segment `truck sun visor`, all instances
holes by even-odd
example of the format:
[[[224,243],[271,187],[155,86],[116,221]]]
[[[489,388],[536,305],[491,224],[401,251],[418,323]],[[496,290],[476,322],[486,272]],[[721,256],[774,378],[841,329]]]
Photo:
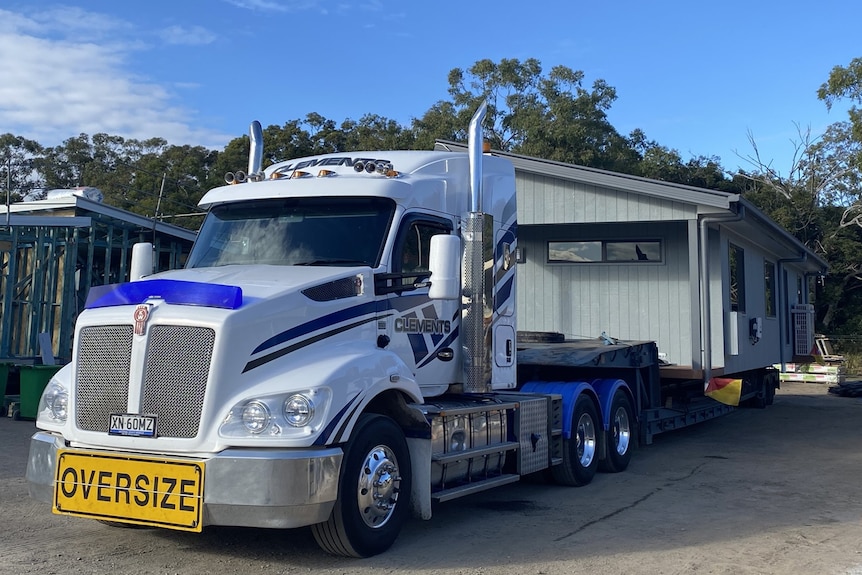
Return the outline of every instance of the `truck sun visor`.
[[[163,279],[149,280],[99,286],[94,286],[90,289],[85,307],[88,309],[115,306],[140,304],[151,298],[159,298],[170,304],[199,306],[232,309],[238,309],[242,303],[242,289],[236,286]]]

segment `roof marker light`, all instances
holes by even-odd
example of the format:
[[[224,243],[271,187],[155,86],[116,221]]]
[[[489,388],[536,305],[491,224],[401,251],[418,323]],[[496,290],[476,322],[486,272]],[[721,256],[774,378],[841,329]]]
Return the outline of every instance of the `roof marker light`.
[[[337,174],[333,171],[324,169],[321,169],[318,173],[318,177],[329,177],[334,176]]]

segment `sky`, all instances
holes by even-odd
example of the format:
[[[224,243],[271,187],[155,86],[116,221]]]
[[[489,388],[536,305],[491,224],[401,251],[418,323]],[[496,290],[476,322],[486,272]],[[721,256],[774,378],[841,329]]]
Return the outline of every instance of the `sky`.
[[[685,160],[695,156],[718,156],[726,169],[751,169],[752,137],[763,159],[786,174],[802,130],[818,136],[831,123],[846,120],[847,102],[828,110],[815,93],[833,68],[862,55],[858,26],[862,18],[862,3],[857,0],[686,0],[528,1],[500,0],[73,0],[59,3],[40,0],[0,0],[0,134],[11,133],[51,147],[77,135],[103,133],[138,139],[160,137],[175,145],[200,145],[220,150],[231,140],[247,133],[251,120],[278,126],[315,112],[337,123],[375,113],[406,125],[448,96],[448,72],[483,59],[538,59],[547,73],[556,64],[583,71],[585,88],[602,79],[617,90],[617,99],[607,114],[612,125],[623,135],[640,128],[650,140],[678,151]]]

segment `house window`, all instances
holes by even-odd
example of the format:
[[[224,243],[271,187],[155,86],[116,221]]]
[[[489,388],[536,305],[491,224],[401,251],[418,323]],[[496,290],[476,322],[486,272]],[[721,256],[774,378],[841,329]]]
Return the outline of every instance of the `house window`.
[[[632,262],[662,262],[662,255],[661,242],[657,240],[622,241],[596,240],[589,241],[548,241],[548,263],[609,263]]]
[[[744,250],[733,244],[729,244],[729,260],[730,274],[729,291],[731,311],[745,313],[745,277]]]
[[[776,317],[776,291],[775,264],[767,260],[764,260],[764,274],[765,296],[765,315],[768,317]]]

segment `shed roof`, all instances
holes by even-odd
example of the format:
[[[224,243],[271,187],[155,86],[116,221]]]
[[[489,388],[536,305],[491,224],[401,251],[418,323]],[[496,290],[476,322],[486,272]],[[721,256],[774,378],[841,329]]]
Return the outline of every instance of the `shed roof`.
[[[71,195],[48,199],[14,203],[9,206],[8,213],[5,206],[0,207],[0,224],[5,223],[7,216],[11,225],[89,225],[89,221],[84,222],[81,218],[94,215],[102,216],[186,240],[193,241],[197,234],[193,231],[175,225],[162,222],[96,201],[80,195]]]

